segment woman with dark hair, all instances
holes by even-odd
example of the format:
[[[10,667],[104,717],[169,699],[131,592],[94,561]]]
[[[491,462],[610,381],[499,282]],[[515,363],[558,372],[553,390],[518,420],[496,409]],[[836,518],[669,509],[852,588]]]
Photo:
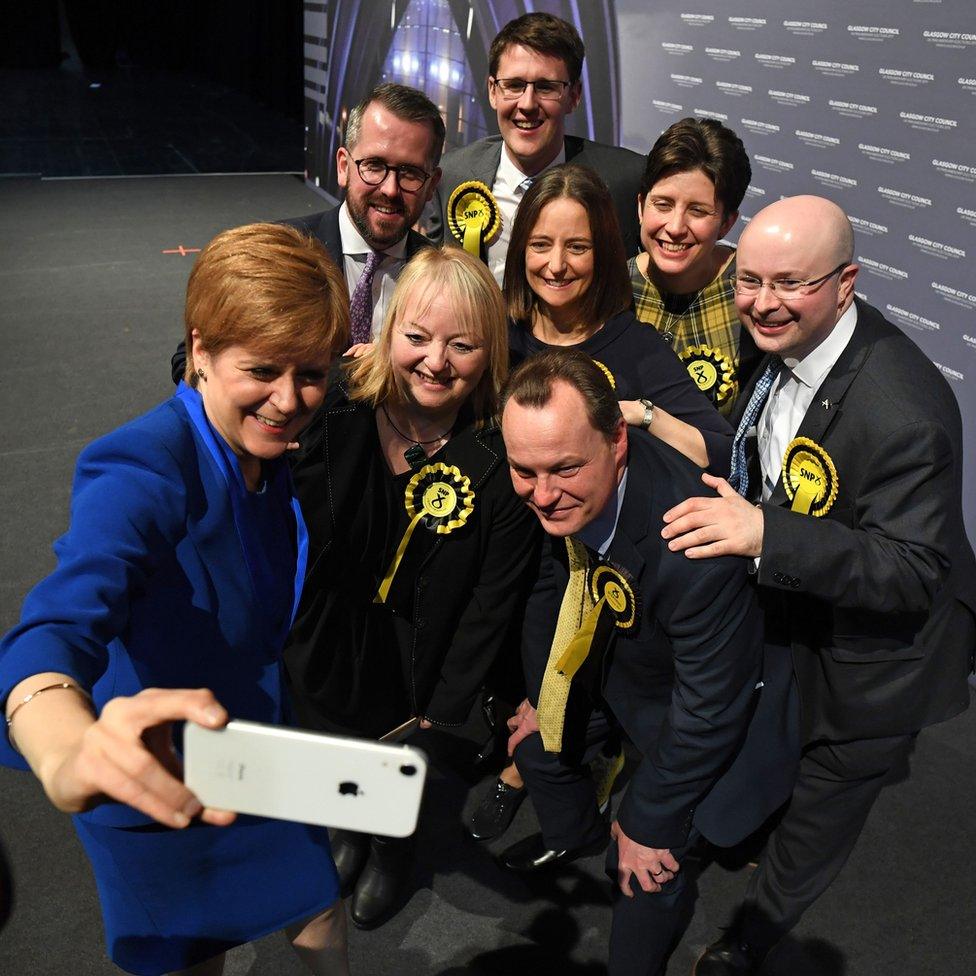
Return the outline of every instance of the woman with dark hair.
[[[416,255],[401,273],[378,340],[357,359],[344,362],[320,412],[309,429],[293,471],[310,535],[309,574],[285,657],[302,722],[315,729],[375,737],[463,724],[491,665],[504,650],[517,661],[519,605],[531,584],[540,540],[537,521],[514,494],[495,413],[508,362],[506,318],[500,290],[484,264],[462,250],[427,248]],[[371,927],[387,919],[401,900],[412,864],[412,842],[343,831],[334,835],[334,851],[343,891],[352,893],[351,914],[356,926]]]
[[[624,249],[611,196],[599,176],[585,166],[563,165],[546,171],[525,194],[515,217],[507,256],[503,288],[510,320],[509,331],[510,355],[513,367],[529,356],[556,347],[572,347],[586,353],[601,367],[616,391],[627,424],[643,428],[713,474],[727,475],[730,463],[732,430],[698,389],[669,346],[634,317]],[[505,831],[526,792],[514,764],[505,767],[467,824],[474,839],[490,839]],[[623,757],[611,749],[598,776],[598,796],[605,803]],[[494,674],[490,687],[499,700],[522,700],[510,678]]]
[[[344,282],[323,246],[287,226],[255,224],[221,233],[201,252],[190,275],[186,303],[187,378],[169,401],[84,448],[77,464],[69,531],[55,544],[58,566],[25,599],[21,621],[0,643],[0,701],[5,702],[6,734],[0,737],[0,760],[33,771],[56,808],[70,813],[96,876],[110,957],[127,972],[152,976],[176,970],[201,975],[222,972],[224,950],[283,928],[313,973],[348,974],[344,918],[326,829],[205,809],[182,782],[174,722],[189,721],[217,729],[233,717],[287,725],[290,714],[280,655],[304,578],[307,536],[283,455],[323,400],[330,361],[348,342],[348,307]]]
[[[642,427],[714,474],[724,475],[729,468],[732,431],[710,406],[666,343],[639,323],[631,310],[632,298],[621,235],[609,192],[596,173],[583,166],[565,165],[551,169],[533,183],[520,204],[512,230],[503,287],[510,320],[509,338],[512,367],[528,356],[551,347],[575,347],[588,354],[603,367],[620,397],[622,413],[629,424]]]
[[[731,282],[735,272],[735,248],[718,242],[733,228],[752,173],[749,158],[737,134],[714,119],[689,117],[674,124],[660,136],[647,157],[638,204],[643,251],[627,263],[638,320],[653,325],[672,345],[700,389],[707,394],[723,415],[727,416],[760,357],[747,331],[741,327]]]

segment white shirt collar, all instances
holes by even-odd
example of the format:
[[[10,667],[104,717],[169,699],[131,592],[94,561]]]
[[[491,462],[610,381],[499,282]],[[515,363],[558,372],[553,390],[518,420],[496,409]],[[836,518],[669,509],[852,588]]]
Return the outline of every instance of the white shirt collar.
[[[814,349],[803,358],[799,360],[793,357],[784,357],[783,362],[797,381],[812,389],[816,390],[842,353],[852,337],[857,321],[856,305],[852,302],[837,322],[827,337]]]
[[[509,155],[507,146],[503,142],[501,155],[494,183],[494,191],[499,192],[508,192],[513,194],[520,184],[527,178],[527,174],[521,171]],[[565,163],[566,159],[565,142],[556,157],[542,170],[531,177],[535,181],[542,173],[555,166]]]
[[[364,239],[356,228],[348,212],[347,204],[345,200],[340,207],[339,218],[340,241],[343,255],[361,255],[366,256],[374,250]],[[406,236],[394,245],[379,253],[401,261],[405,260],[406,254]]]
[[[615,535],[617,525],[624,498],[626,486],[628,470],[626,466],[616,491],[612,494],[606,505],[597,517],[592,520],[577,533],[575,538],[603,557],[609,549]]]

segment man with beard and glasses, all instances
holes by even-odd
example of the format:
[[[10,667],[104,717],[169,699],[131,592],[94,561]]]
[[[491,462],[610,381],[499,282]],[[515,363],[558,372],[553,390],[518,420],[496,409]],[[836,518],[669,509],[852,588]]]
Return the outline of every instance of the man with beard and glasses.
[[[380,84],[349,112],[343,145],[337,151],[338,183],[346,191],[344,203],[329,210],[282,221],[319,240],[334,259],[347,284],[351,305],[351,339],[353,347],[373,341],[381,326],[397,278],[404,265],[419,250],[430,245],[426,238],[411,230],[440,180],[439,164],[445,136],[445,125],[437,108],[420,90],[397,84]],[[185,368],[185,350],[182,342],[171,360],[174,383],[182,379]]]

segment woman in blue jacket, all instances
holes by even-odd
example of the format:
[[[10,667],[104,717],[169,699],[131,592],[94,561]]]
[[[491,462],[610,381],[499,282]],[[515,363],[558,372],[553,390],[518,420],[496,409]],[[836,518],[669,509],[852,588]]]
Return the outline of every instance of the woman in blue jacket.
[[[27,596],[20,623],[0,643],[0,700],[5,703],[8,736],[0,736],[0,759],[11,765],[32,768],[55,807],[70,813],[95,871],[110,955],[123,970],[148,976],[194,966],[193,973],[220,972],[224,950],[283,928],[315,973],[347,973],[343,914],[335,905],[337,886],[326,829],[206,810],[181,782],[171,723],[183,720],[220,728],[230,716],[278,724],[290,722],[280,657],[303,581],[308,539],[283,455],[323,398],[329,361],[347,343],[348,315],[343,280],[322,246],[287,227],[260,223],[222,233],[202,251],[190,277],[186,302],[187,378],[169,401],[85,448],[77,462],[69,530],[55,545],[58,567]]]

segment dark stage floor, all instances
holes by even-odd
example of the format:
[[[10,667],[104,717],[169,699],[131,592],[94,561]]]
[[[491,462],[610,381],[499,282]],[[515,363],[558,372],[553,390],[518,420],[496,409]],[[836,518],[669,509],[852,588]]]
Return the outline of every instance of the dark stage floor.
[[[0,175],[60,177],[304,171],[303,123],[257,103],[241,93],[192,72],[126,65],[109,68],[84,68],[73,49],[70,33],[62,30],[62,44],[66,57],[59,67],[0,69]]]
[[[181,304],[193,253],[219,229],[249,220],[282,217],[320,209],[323,202],[294,177],[267,175],[68,180],[0,179],[0,315],[6,363],[2,393],[3,524],[0,539],[0,628],[14,623],[25,590],[52,565],[50,542],[65,528],[72,463],[82,445],[170,394],[169,357],[181,334]],[[972,867],[976,710],[921,735],[910,778],[885,790],[845,873],[771,962],[767,972],[796,976],[970,976],[976,952]],[[351,934],[354,973],[423,976],[550,974],[596,976],[602,973],[610,914],[600,857],[581,862],[555,878],[527,884],[502,872],[484,851],[462,836],[459,820],[474,799],[470,758],[482,728],[476,717],[459,735],[432,734],[428,746],[435,759],[413,896],[399,917],[375,932]],[[0,769],[0,829],[18,885],[14,916],[0,937],[0,972],[7,976],[99,976],[116,972],[104,958],[94,885],[67,818],[52,811],[29,776]],[[703,875],[698,913],[667,972],[682,976],[735,902],[747,875],[713,865]],[[227,974],[296,976],[303,971],[278,937],[232,952]],[[533,812],[526,803],[506,840],[492,845],[495,850],[535,829]]]

